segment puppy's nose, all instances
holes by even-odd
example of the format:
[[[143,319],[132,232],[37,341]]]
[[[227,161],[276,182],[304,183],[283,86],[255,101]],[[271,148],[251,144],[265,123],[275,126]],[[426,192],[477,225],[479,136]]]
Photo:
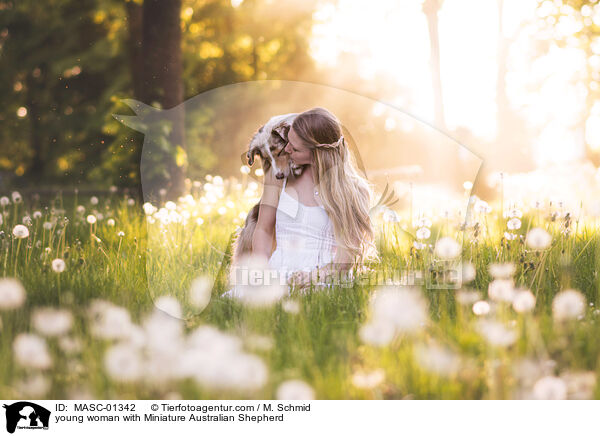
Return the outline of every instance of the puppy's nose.
[[[275,176],[277,180],[278,179],[279,180],[284,178],[284,174],[282,172],[278,172]]]

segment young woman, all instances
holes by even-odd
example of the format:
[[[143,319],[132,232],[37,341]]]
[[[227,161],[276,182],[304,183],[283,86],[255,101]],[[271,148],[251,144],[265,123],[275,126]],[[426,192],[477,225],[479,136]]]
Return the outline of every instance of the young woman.
[[[369,215],[371,191],[369,183],[359,175],[343,135],[340,122],[332,113],[322,108],[315,108],[297,115],[288,134],[288,144],[285,149],[294,163],[305,166],[301,175],[295,178],[291,176],[282,180],[275,179],[271,172],[266,176],[257,225],[253,236],[253,254],[267,258],[269,267],[286,274],[287,279],[301,286],[307,285],[312,278],[333,273],[346,272],[368,258],[376,256],[373,230]],[[276,249],[271,253],[273,237],[276,241]]]

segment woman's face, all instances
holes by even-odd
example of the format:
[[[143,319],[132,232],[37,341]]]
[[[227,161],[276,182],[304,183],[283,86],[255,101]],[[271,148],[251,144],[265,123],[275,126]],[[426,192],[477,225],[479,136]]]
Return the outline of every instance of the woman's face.
[[[297,165],[304,165],[312,163],[312,156],[311,151],[301,138],[297,135],[293,128],[290,128],[288,135],[288,143],[284,150],[289,154],[292,161],[294,163]]]

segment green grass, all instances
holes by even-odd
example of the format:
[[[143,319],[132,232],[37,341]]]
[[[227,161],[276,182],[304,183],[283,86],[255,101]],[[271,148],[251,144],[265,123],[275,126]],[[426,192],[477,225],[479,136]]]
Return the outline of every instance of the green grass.
[[[491,280],[487,265],[494,262],[515,263],[514,284],[532,290],[537,300],[533,313],[517,314],[508,303],[495,304],[496,313],[487,316],[511,326],[518,332],[518,339],[506,348],[489,345],[476,330],[478,318],[470,308],[456,302],[456,289],[428,289],[424,283],[420,289],[428,304],[429,323],[412,333],[402,333],[383,348],[362,342],[359,329],[371,318],[369,300],[379,286],[358,281],[352,287],[293,294],[301,309],[298,314],[285,312],[280,302],[269,308],[255,309],[244,307],[239,301],[220,297],[226,289],[226,276],[229,263],[231,235],[241,220],[237,216],[253,204],[231,188],[208,213],[200,202],[188,224],[170,223],[166,234],[161,233],[157,222],[148,224],[140,203],[128,205],[126,199],[112,195],[93,207],[87,198],[64,199],[60,196],[44,204],[30,200],[0,208],[3,213],[0,246],[0,277],[18,277],[28,294],[24,306],[0,312],[2,327],[0,338],[0,396],[7,399],[23,396],[22,381],[41,373],[50,386],[37,396],[50,399],[69,398],[79,389],[96,398],[165,398],[175,394],[187,399],[274,398],[281,381],[300,378],[310,385],[319,399],[465,399],[518,398],[531,392],[533,383],[544,375],[562,376],[567,373],[592,373],[597,381],[600,326],[596,309],[598,302],[598,229],[590,223],[571,223],[571,234],[560,233],[565,220],[549,220],[535,211],[525,214],[517,234],[524,235],[530,227],[544,227],[554,236],[551,249],[541,252],[529,251],[521,239],[502,241],[505,221],[492,214],[476,218],[484,228],[475,239],[472,230],[465,231],[462,260],[472,262],[478,272],[474,281],[462,287],[479,290],[484,300]],[[124,383],[111,379],[103,364],[104,353],[111,341],[98,339],[90,333],[87,307],[93,299],[104,299],[127,309],[137,324],[154,309],[154,300],[163,294],[178,298],[186,316],[185,331],[208,324],[243,338],[250,333],[271,338],[271,349],[254,349],[246,342],[245,348],[262,359],[270,372],[263,388],[250,392],[212,390],[186,379],[159,385],[146,381]],[[33,309],[43,306],[69,308],[76,320],[68,336],[79,340],[83,347],[79,353],[68,354],[59,349],[56,338],[46,338],[54,364],[47,370],[32,370],[18,364],[13,357],[12,344],[17,333],[34,331],[30,318]],[[411,250],[411,241],[398,227],[401,223],[378,224],[378,246],[381,262],[370,266],[379,277],[392,276],[396,270],[420,270],[427,279],[440,272],[440,263],[432,265],[433,249]],[[461,359],[460,368],[450,374],[435,373],[416,358],[415,347],[434,342],[445,346]],[[552,300],[559,290],[575,288],[585,296],[587,305],[583,318],[560,324],[552,319]],[[188,291],[191,281],[200,274],[215,278],[210,304],[200,312],[189,302]],[[382,368],[386,379],[369,389],[356,386],[351,382],[356,371],[370,371]],[[12,237],[12,228],[36,209],[44,214],[29,226],[30,236],[20,241]],[[547,373],[538,372],[524,382],[518,365],[524,358],[547,364]],[[433,224],[429,242],[433,247],[437,238],[445,234],[461,240],[459,230],[445,221]],[[65,259],[66,271],[55,274],[50,265],[53,258]],[[88,214],[101,212],[105,217],[92,226],[84,220]],[[215,210],[231,199],[236,205],[221,215]],[[56,218],[57,224],[50,230],[43,230],[42,223]],[[594,385],[587,397],[600,399],[600,393]],[[83,214],[75,210],[80,203],[87,209]],[[115,219],[115,227],[107,226],[108,218]],[[205,221],[199,225],[194,221],[198,215]]]

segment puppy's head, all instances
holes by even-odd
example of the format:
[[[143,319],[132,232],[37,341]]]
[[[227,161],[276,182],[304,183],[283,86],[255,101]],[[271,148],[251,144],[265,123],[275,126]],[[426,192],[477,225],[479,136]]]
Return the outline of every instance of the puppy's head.
[[[288,176],[291,170],[297,175],[298,168],[290,162],[288,153],[284,152],[285,147],[288,142],[288,135],[291,125],[297,114],[296,113],[274,116],[263,126],[258,131],[251,140],[247,154],[248,165],[252,166],[256,155],[260,156],[263,162],[264,171],[275,171],[275,178],[280,179]]]

